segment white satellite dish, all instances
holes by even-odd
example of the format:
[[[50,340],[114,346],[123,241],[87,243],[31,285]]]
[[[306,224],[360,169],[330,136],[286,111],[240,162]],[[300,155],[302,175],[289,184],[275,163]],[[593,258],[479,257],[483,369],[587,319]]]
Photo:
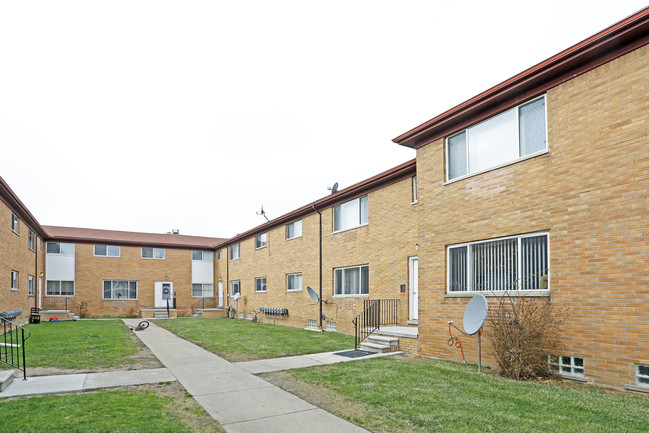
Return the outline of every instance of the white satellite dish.
[[[307,291],[309,295],[314,301],[315,303],[319,303],[320,301],[318,294],[315,291],[311,286],[307,286]]]
[[[241,296],[240,292],[238,292],[236,293],[231,297],[236,301],[238,301],[239,300]]]
[[[465,332],[469,335],[473,335],[479,332],[483,326],[486,319],[487,318],[488,306],[485,296],[481,294],[476,294],[469,302],[466,307],[463,320],[463,325]]]

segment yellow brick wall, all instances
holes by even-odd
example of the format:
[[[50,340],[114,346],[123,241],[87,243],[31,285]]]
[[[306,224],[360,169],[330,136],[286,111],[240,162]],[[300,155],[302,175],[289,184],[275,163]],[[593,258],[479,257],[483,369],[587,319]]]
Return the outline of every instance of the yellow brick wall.
[[[190,314],[192,305],[197,299],[191,297],[192,259],[192,250],[184,249],[166,248],[165,260],[141,258],[141,247],[127,246],[120,246],[120,257],[102,257],[94,256],[94,244],[75,244],[75,297],[67,304],[72,306],[72,310],[78,314],[80,303],[84,303],[84,313],[89,316],[112,316],[139,315],[141,309],[155,308],[154,287],[156,281],[172,281],[179,315]],[[138,282],[138,300],[123,299],[103,300],[103,280],[134,280]],[[47,302],[49,306],[61,308],[65,302],[65,298],[48,297]]]
[[[12,231],[12,210],[4,201],[0,200],[0,311],[13,310],[23,310],[22,320],[27,320],[31,307],[35,306],[36,296],[28,297],[28,275],[34,276],[34,294],[38,295],[38,278],[44,267],[44,256],[39,250],[40,238],[35,234],[35,251],[30,250],[28,246],[28,232],[30,228],[24,220],[20,219],[18,234]],[[18,290],[11,290],[11,270],[19,272]],[[20,321],[21,317],[15,320]]]
[[[420,208],[420,307],[419,334],[422,355],[460,360],[459,349],[447,346],[449,319],[461,325],[464,308],[469,298],[446,298],[446,245],[541,231],[549,231],[551,301],[558,306],[570,308],[569,319],[561,331],[562,354],[584,357],[587,379],[600,384],[620,387],[634,382],[634,363],[649,363],[649,276],[646,269],[649,258],[647,238],[649,231],[649,147],[647,137],[649,122],[647,90],[649,79],[649,58],[646,46],[547,91],[549,153],[445,185],[444,140],[438,140],[419,149],[417,153]],[[462,339],[467,361],[477,362],[477,337]],[[488,342],[483,346],[483,362],[493,363]]]
[[[416,205],[412,204],[411,177],[369,193],[369,224],[365,226],[333,234],[332,207],[321,209],[323,243],[322,285],[323,297],[329,301],[322,309],[327,321],[335,322],[338,332],[353,333],[352,318],[361,312],[364,299],[399,299],[399,324],[405,326],[408,319],[408,257],[417,255],[417,236]],[[255,236],[241,241],[241,259],[227,262],[224,248],[222,261],[216,263],[216,276],[224,281],[240,280],[242,297],[239,301],[239,307],[246,317],[261,306],[267,307],[288,308],[289,319],[277,319],[276,323],[305,328],[310,320],[318,320],[318,308],[308,295],[306,287],[311,285],[317,292],[319,285],[319,217],[316,212],[302,219],[302,237],[286,241],[285,225],[269,231],[267,235],[267,247],[255,250]],[[334,268],[369,264],[369,296],[345,297],[334,297]],[[303,290],[299,292],[286,292],[286,274],[300,272],[303,276]],[[267,293],[255,293],[255,281],[257,277],[267,277]],[[259,320],[273,322],[260,314]],[[406,286],[405,293],[399,292],[402,284]],[[229,290],[229,283],[224,286]]]

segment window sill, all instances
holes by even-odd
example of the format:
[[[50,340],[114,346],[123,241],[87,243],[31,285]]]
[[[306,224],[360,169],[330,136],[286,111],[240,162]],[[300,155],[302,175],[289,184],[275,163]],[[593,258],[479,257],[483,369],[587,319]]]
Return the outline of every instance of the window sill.
[[[332,234],[336,234],[341,233],[348,231],[353,230],[364,227],[366,227],[370,224],[368,223],[366,223],[361,225],[336,231],[333,231]]]
[[[507,296],[518,297],[547,297],[551,296],[550,290],[521,290],[519,291],[486,292],[480,291],[452,292],[447,292],[444,296],[444,298],[469,298],[474,296],[478,294],[481,294],[487,298],[491,297],[496,298]]]
[[[239,258],[230,259],[231,262],[235,261],[240,260],[240,256]]]
[[[136,301],[139,299],[115,298],[104,298],[101,300],[106,301]]]
[[[333,298],[369,298],[369,294],[349,294],[347,295],[333,295]]]
[[[72,298],[76,296],[74,295],[56,295],[46,294],[45,297],[48,298]]]
[[[263,247],[259,247],[255,248],[255,251],[260,250],[267,248],[267,246],[261,246]]]
[[[11,288],[11,291],[14,292],[18,292],[21,290],[17,288]]]
[[[151,258],[141,257],[142,260],[165,260],[165,258]],[[99,256],[102,257],[106,257],[104,256]]]
[[[448,180],[443,183],[444,186],[450,184],[472,177],[505,167],[514,164],[530,159],[540,156],[545,155],[550,153],[549,148],[544,150],[540,151],[518,158],[514,160],[503,163],[490,168],[485,169],[472,173],[461,176]]]
[[[258,294],[264,294],[268,292],[264,291],[256,291],[253,293]]]
[[[416,200],[412,202],[411,201],[411,205],[415,205],[419,202]]]
[[[302,234],[301,236],[292,237],[290,238],[286,238],[286,241],[288,241],[296,239],[302,238]]]
[[[294,293],[301,292],[304,290],[302,289],[295,289],[293,290],[286,290],[286,293]]]
[[[625,389],[638,392],[649,393],[649,386],[638,385],[634,384],[627,384],[623,386]]]
[[[192,295],[192,298],[198,298],[196,299],[207,298],[214,298],[214,295],[212,294],[213,295],[203,296]]]
[[[588,382],[588,380],[586,377],[582,376],[578,376],[574,375],[566,374],[559,373],[559,376],[564,379],[577,381],[582,382]]]
[[[21,236],[20,233],[12,229],[12,232],[18,236]]]
[[[111,256],[97,255],[93,255],[93,257],[104,258],[119,258],[122,256]],[[155,259],[158,260],[162,260],[160,259]]]

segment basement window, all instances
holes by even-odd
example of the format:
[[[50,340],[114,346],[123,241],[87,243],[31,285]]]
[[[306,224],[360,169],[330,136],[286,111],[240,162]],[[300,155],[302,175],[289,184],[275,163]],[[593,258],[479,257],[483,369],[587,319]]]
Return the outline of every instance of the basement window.
[[[564,377],[570,379],[581,379],[585,378],[585,365],[583,357],[560,355],[562,356],[549,356],[549,364],[550,368]]]
[[[636,364],[636,375],[635,373],[636,379],[636,384],[640,386],[647,387],[649,388],[649,365],[643,364]]]

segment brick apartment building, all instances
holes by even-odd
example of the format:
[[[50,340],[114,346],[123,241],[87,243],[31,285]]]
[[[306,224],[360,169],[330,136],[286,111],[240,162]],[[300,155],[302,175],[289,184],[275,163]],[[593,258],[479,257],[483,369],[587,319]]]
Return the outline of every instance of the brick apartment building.
[[[417,149],[417,158],[229,239],[206,238],[41,226],[0,178],[0,310],[27,309],[34,305],[59,309],[66,303],[84,307],[87,315],[139,315],[147,318],[164,307],[164,288],[176,298],[175,315],[189,315],[205,302],[217,310],[233,304],[242,318],[249,318],[262,307],[284,308],[288,315],[259,315],[260,320],[301,327],[317,327],[348,333],[353,332],[351,321],[364,307],[365,299],[395,300],[401,349],[424,356],[459,360],[459,351],[447,345],[449,319],[460,323],[466,304],[477,292],[485,295],[492,306],[506,290],[511,295],[541,297],[571,312],[561,331],[560,370],[565,377],[649,393],[649,276],[647,272],[649,221],[649,96],[649,9],[645,9],[397,137],[395,143]],[[477,361],[477,344],[474,338],[463,341],[468,362]],[[326,300],[321,313],[306,291],[309,285]],[[494,363],[487,350],[482,350],[485,364]],[[237,292],[242,296],[236,303],[231,297]]]

